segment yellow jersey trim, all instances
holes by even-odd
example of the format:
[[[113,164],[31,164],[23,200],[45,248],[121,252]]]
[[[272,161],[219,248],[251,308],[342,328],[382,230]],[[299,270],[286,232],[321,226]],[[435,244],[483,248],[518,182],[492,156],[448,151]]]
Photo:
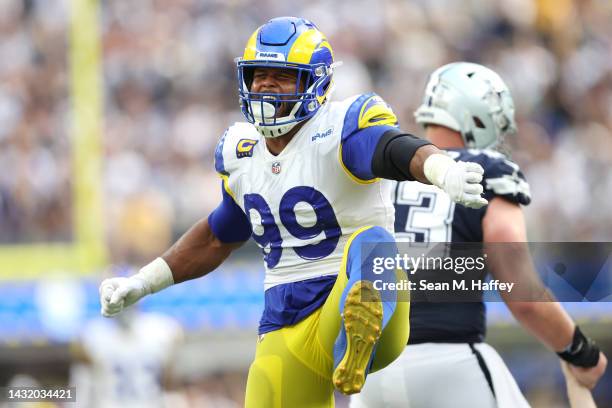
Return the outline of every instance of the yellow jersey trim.
[[[229,186],[229,176],[218,173],[217,173],[222,180],[223,182],[223,186],[226,192],[236,201],[236,198],[234,193]]]
[[[396,116],[392,110],[379,95],[373,95],[364,102],[361,108],[358,121],[358,129],[364,129],[368,127],[384,125],[397,126],[398,121]],[[373,99],[378,99],[371,105],[370,103]],[[370,121],[375,118],[380,120],[373,122]]]
[[[338,151],[339,153],[339,158],[338,158],[342,168],[349,177],[350,179],[359,184],[365,185],[374,183],[380,181],[380,178],[377,177],[372,179],[367,180],[361,179],[357,177],[353,174],[350,171],[345,165],[343,162],[342,155],[342,142],[341,144],[340,142]]]

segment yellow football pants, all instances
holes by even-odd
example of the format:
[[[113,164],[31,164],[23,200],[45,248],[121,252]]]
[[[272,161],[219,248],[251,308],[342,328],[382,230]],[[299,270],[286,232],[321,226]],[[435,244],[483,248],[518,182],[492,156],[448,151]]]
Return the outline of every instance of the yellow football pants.
[[[342,319],[339,310],[340,299],[348,281],[346,269],[347,256],[351,243],[357,235],[369,228],[365,227],[355,232],[346,244],[341,269],[331,293],[322,307],[297,324],[267,333],[258,342],[254,361],[249,369],[245,401],[246,408],[263,408],[334,407],[332,376],[333,372],[333,347],[340,330]],[[395,311],[382,333],[377,345],[375,355],[370,372],[374,372],[386,366],[398,357],[407,344],[409,333],[409,299],[406,293],[399,295]],[[398,281],[406,278],[405,272],[397,270],[396,276]]]

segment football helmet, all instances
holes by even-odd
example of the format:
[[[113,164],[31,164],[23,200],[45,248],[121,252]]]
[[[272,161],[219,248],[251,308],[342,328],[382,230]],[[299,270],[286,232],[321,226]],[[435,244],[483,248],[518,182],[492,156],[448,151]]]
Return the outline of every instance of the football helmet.
[[[414,114],[417,122],[423,125],[435,124],[447,127],[460,133],[465,143],[466,147],[479,149],[494,148],[501,145],[505,136],[516,133],[516,123],[514,117],[514,104],[509,89],[498,74],[486,67],[478,64],[465,62],[456,62],[441,67],[432,73],[427,84],[422,104]]]
[[[248,40],[243,56],[236,59],[239,91],[239,98],[241,109],[248,122],[252,123],[263,136],[270,138],[282,136],[291,130],[295,125],[312,117],[328,99],[332,90],[332,74],[335,66],[332,49],[324,34],[320,32],[313,23],[303,18],[287,17],[273,18],[255,31]],[[297,80],[294,93],[251,92],[252,81],[255,68],[281,68],[295,71]],[[286,116],[277,117],[279,109],[284,102],[292,109]]]

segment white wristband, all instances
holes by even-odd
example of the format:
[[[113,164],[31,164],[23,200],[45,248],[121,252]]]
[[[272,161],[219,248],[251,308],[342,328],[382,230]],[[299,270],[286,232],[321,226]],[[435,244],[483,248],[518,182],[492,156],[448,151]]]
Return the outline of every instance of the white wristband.
[[[169,286],[174,284],[174,279],[170,268],[164,259],[159,257],[142,268],[140,270],[134,277],[142,280],[147,284],[153,294]]]
[[[426,177],[431,183],[441,188],[443,188],[446,175],[449,169],[452,165],[456,163],[452,158],[444,154],[435,153],[429,156],[425,161],[423,166],[423,170]]]

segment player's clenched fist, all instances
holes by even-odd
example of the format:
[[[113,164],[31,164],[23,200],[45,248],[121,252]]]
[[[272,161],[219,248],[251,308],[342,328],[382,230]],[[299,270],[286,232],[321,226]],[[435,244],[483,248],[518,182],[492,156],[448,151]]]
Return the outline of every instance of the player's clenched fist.
[[[146,295],[157,292],[174,283],[172,272],[163,258],[158,258],[141,269],[137,274],[127,278],[123,277],[119,277],[106,279],[102,282],[99,288],[101,308],[101,314],[106,317],[111,317],[117,315],[125,308],[133,304]]]
[[[484,192],[481,183],[484,171],[478,163],[470,162],[457,162],[448,156],[441,154],[433,154],[425,160],[424,167],[424,174],[430,182],[444,190],[450,197],[454,201],[467,207],[477,209],[487,205],[488,201],[480,195]]]
[[[99,289],[100,294],[101,310],[102,315],[106,317],[111,317],[119,313],[125,308],[133,304],[143,297],[151,292],[147,284],[140,278],[135,276],[130,278],[120,277],[107,279],[102,282]]]

